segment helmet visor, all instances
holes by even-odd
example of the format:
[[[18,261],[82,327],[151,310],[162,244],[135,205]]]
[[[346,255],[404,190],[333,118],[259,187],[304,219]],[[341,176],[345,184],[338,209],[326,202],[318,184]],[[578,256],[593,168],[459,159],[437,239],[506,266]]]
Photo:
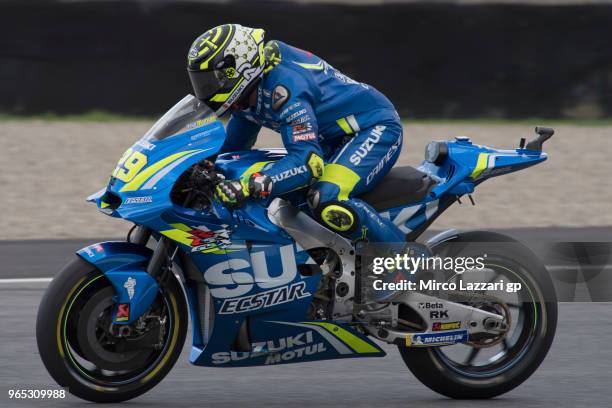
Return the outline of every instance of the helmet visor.
[[[188,70],[189,75],[195,96],[201,100],[206,100],[223,88],[227,79],[221,71],[214,70],[210,71],[194,71]]]

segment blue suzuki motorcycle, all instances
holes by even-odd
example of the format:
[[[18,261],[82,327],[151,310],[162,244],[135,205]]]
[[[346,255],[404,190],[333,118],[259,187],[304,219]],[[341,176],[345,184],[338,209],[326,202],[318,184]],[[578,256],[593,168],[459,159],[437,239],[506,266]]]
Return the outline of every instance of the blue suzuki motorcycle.
[[[286,155],[284,149],[265,149],[218,154],[226,138],[223,125],[206,106],[190,95],[174,106],[120,158],[105,188],[88,198],[104,213],[134,223],[126,241],[102,242],[80,249],[73,260],[53,279],[41,302],[37,322],[37,343],[43,363],[56,382],[78,397],[95,402],[116,402],[134,398],[155,386],[168,373],[181,353],[191,318],[192,340],[190,362],[196,366],[227,367],[270,365],[330,359],[386,356],[381,343],[395,344],[409,369],[421,382],[437,392],[453,398],[490,398],[508,391],[525,381],[540,365],[553,341],[558,310],[553,287],[544,265],[525,246],[497,233],[445,231],[422,242],[422,248],[438,254],[459,243],[507,243],[506,250],[488,250],[484,265],[488,281],[501,280],[522,284],[523,290],[511,300],[480,290],[467,295],[437,296],[435,292],[400,290],[377,299],[365,299],[361,262],[357,245],[316,222],[309,215],[304,191],[295,191],[266,203],[249,201],[239,208],[227,208],[213,198],[214,187],[224,178],[236,179]],[[361,197],[406,234],[406,243],[413,243],[448,206],[471,194],[482,181],[546,161],[541,145],[554,134],[552,129],[536,128],[537,138],[513,150],[500,150],[474,144],[466,137],[428,144],[424,161],[418,168],[397,167],[372,191]]]

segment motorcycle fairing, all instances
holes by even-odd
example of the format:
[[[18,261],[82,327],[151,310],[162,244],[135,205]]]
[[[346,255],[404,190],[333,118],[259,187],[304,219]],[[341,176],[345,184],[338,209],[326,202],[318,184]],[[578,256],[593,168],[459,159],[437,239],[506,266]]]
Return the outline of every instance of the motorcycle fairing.
[[[302,323],[320,282],[321,275],[303,276],[299,271],[299,265],[314,264],[308,253],[294,243],[282,246],[271,244],[253,244],[246,248],[227,253],[228,260],[204,269],[204,278],[209,287],[215,310],[214,328],[210,337],[198,336],[202,343],[198,344],[195,337],[191,355],[191,362],[197,365],[214,366],[244,366],[364,356],[381,356],[385,353],[365,337],[349,328],[342,328],[334,322],[318,322]],[[231,350],[230,345],[235,344],[242,325],[246,325],[251,350]],[[276,355],[278,347],[265,350],[257,345],[261,343],[282,345],[288,341],[291,347],[283,347],[283,355]],[[346,341],[357,344],[356,349],[345,345],[341,340],[334,339],[337,333]],[[306,342],[286,340],[293,336],[306,336]],[[306,329],[311,332],[306,335]]]
[[[131,243],[119,241],[115,242],[103,242],[91,245],[77,251],[77,255],[100,270],[110,281],[116,292],[116,304],[113,313],[113,323],[120,324],[128,324],[132,323],[148,310],[155,299],[159,289],[157,282],[146,271],[146,266],[151,256],[152,252],[149,248]]]
[[[200,355],[192,352],[192,362],[197,365],[216,367],[240,367],[264,365],[272,365],[330,359],[365,357],[382,357],[386,355],[384,351],[367,337],[347,326],[336,322],[320,321],[293,321],[279,314],[283,321],[270,320],[263,316],[250,322],[253,338],[250,344],[250,350],[246,351],[230,350],[226,346],[217,348],[215,343],[209,343]]]
[[[104,192],[100,191],[89,197],[87,201],[93,201],[103,213],[113,216],[128,219],[136,223],[149,226],[160,214],[173,208],[170,193],[177,178],[194,164],[208,157],[214,156],[221,148],[225,140],[225,131],[221,122],[217,120],[174,136],[160,140],[139,140],[124,153]],[[124,167],[133,165],[137,163],[131,175]],[[131,155],[137,155],[133,162],[129,162]],[[155,230],[155,224],[150,226]]]
[[[516,171],[535,165],[547,159],[546,153],[524,149],[507,150],[491,148],[473,144],[468,138],[462,138],[455,141],[446,142],[448,149],[448,159],[440,166],[424,160],[417,169],[427,174],[434,179],[437,183],[423,200],[397,207],[381,212],[381,216],[390,220],[411,239],[416,239],[418,231],[431,222],[455,201],[456,197],[474,192],[474,187],[489,178]]]

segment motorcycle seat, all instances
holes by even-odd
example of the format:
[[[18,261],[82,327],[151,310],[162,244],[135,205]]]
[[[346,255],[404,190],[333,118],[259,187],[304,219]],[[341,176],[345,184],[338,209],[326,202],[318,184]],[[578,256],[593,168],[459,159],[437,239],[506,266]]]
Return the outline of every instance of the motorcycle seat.
[[[410,166],[400,166],[392,169],[383,179],[380,183],[371,190],[357,197],[370,205],[378,211],[385,210],[391,208],[402,206],[419,201],[426,197],[436,183],[429,175]]]

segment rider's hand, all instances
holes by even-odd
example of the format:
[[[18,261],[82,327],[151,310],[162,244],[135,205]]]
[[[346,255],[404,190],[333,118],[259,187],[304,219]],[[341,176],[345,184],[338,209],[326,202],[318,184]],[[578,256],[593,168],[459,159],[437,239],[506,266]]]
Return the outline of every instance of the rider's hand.
[[[248,189],[252,197],[264,199],[268,197],[272,190],[272,185],[273,183],[271,177],[262,173],[253,173],[248,179]]]
[[[238,180],[224,180],[216,186],[215,192],[215,196],[222,202],[227,205],[236,206],[241,204],[249,195],[248,185],[245,184]]]
[[[215,192],[216,197],[225,204],[235,206],[239,205],[250,196],[256,198],[266,198],[269,196],[272,189],[272,179],[268,176],[262,173],[254,173],[240,180],[226,180],[217,185]]]

